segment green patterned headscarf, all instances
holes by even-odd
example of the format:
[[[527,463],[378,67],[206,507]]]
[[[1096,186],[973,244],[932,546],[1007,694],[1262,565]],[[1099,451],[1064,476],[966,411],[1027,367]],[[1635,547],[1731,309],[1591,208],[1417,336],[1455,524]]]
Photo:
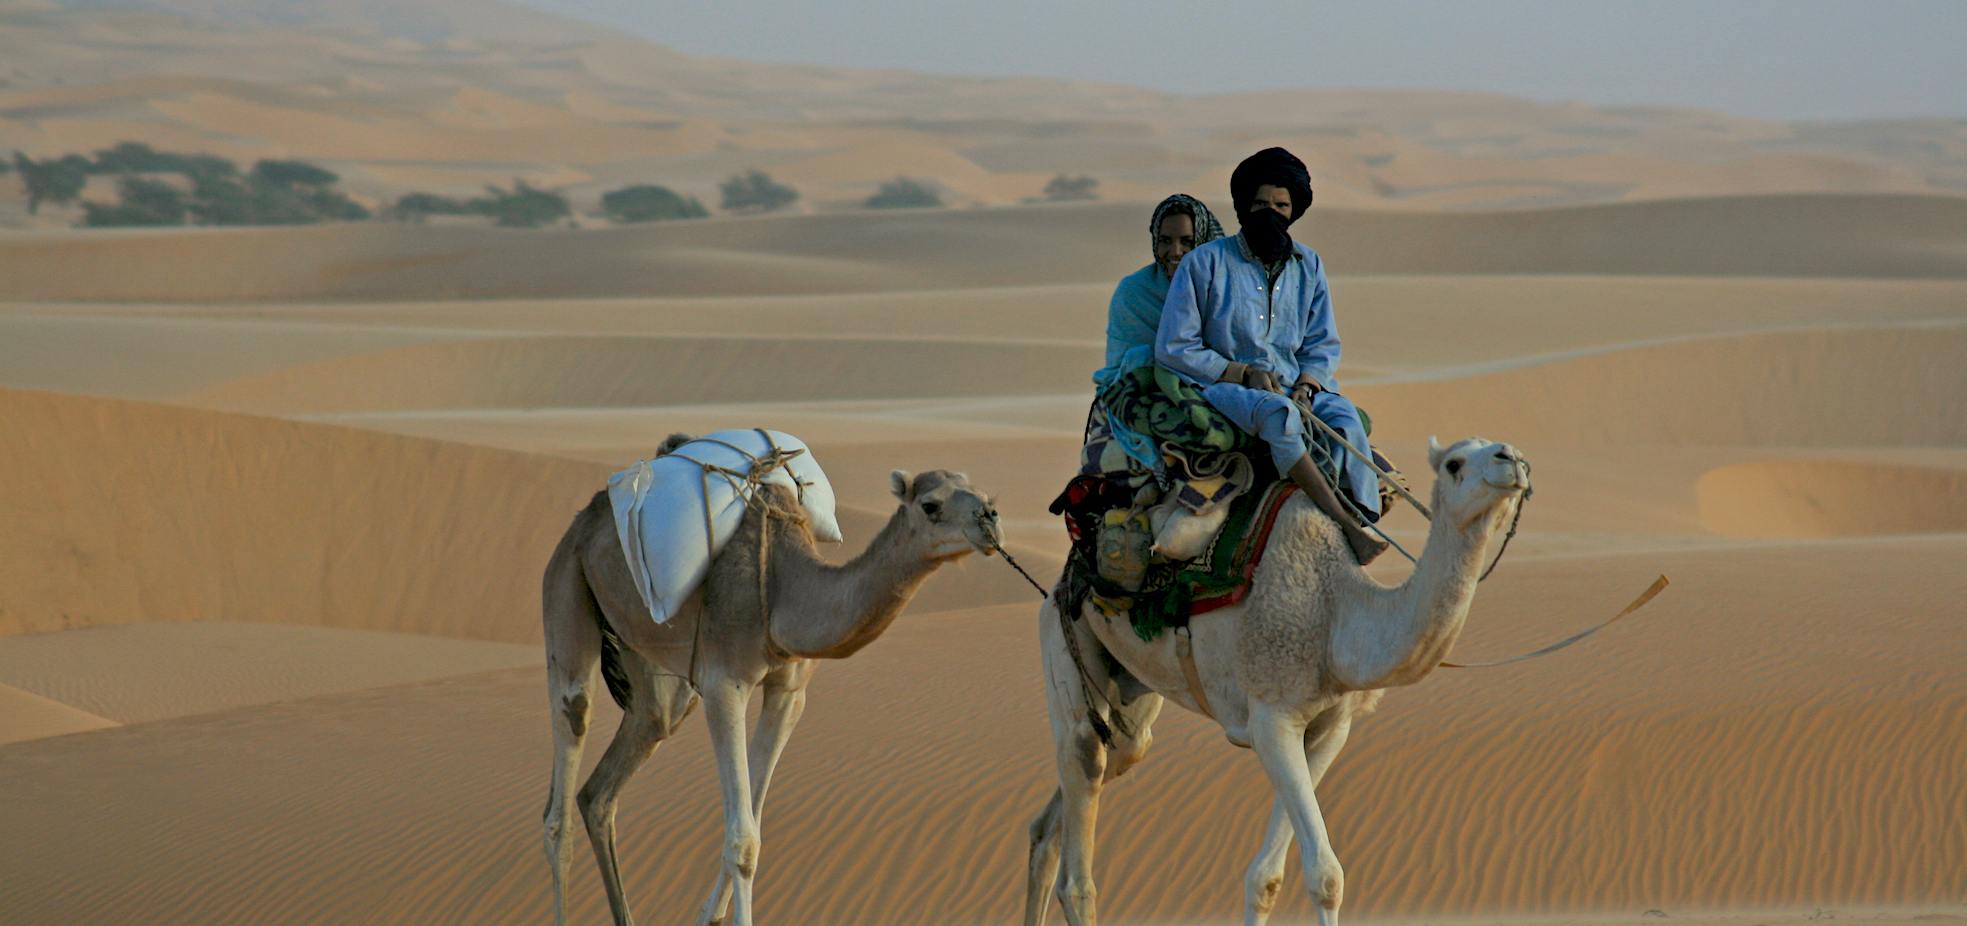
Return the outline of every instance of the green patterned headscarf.
[[[1153,255],[1154,241],[1163,218],[1170,214],[1185,214],[1191,216],[1194,226],[1194,238],[1197,246],[1225,236],[1222,227],[1207,206],[1200,201],[1185,194],[1175,194],[1163,200],[1154,210],[1150,223],[1150,254]]]

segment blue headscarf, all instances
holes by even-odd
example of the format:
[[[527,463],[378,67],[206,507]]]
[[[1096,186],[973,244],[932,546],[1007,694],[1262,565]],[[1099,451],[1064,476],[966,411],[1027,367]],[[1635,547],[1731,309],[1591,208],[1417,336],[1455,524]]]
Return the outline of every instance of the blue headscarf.
[[[1094,381],[1103,386],[1118,375],[1139,366],[1153,362],[1153,343],[1172,278],[1161,272],[1158,259],[1123,279],[1116,290],[1109,307],[1106,365],[1094,375]],[[1163,200],[1154,210],[1150,223],[1150,244],[1168,214],[1186,214],[1192,218],[1196,246],[1224,237],[1222,226],[1206,205],[1191,196],[1177,193]]]
[[[1198,246],[1225,236],[1223,228],[1207,206],[1198,200],[1185,194],[1174,194],[1163,200],[1153,212],[1149,225],[1151,256],[1154,251],[1155,242],[1162,220],[1169,214],[1185,214],[1191,216],[1194,227],[1194,244]]]

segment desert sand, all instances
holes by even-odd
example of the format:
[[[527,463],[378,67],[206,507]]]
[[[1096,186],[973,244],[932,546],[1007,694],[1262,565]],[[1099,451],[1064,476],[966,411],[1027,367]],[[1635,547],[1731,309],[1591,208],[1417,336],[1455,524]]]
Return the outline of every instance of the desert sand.
[[[833,480],[850,554],[887,519],[889,470],[960,469],[998,501],[1012,552],[1044,582],[1056,575],[1067,537],[1046,506],[1072,474],[1113,281],[1149,260],[1142,227],[1155,199],[1179,188],[1222,203],[1233,158],[1275,142],[1306,156],[1320,197],[1298,235],[1326,257],[1345,343],[1344,390],[1375,416],[1377,446],[1415,473],[1431,435],[1512,441],[1534,465],[1535,496],[1455,655],[1470,662],[1518,654],[1607,618],[1662,573],[1673,585],[1647,608],[1561,654],[1501,668],[1442,670],[1363,720],[1320,791],[1357,922],[1534,926],[1949,926],[1967,914],[1967,205],[1959,139],[1935,125],[1797,126],[1709,113],[1597,109],[1454,93],[1335,91],[1185,100],[1129,88],[888,75],[711,62],[574,29],[551,54],[484,35],[446,45],[272,26],[205,28],[155,14],[62,12],[14,3],[0,19],[29,79],[0,87],[0,143],[45,156],[133,139],[239,157],[317,157],[370,199],[534,177],[583,197],[654,176],[707,199],[730,171],[763,165],[807,193],[798,211],[638,226],[523,230],[368,222],[295,228],[79,230],[61,208],[29,220],[10,177],[0,187],[0,794],[0,924],[519,924],[551,915],[538,827],[549,754],[537,583],[554,541],[607,477],[676,431],[776,427],[806,439]],[[935,576],[888,635],[851,660],[823,665],[771,793],[757,893],[761,923],[976,926],[1017,921],[1026,833],[1054,775],[1036,644],[1037,594],[1002,562],[974,557]],[[1256,762],[1203,719],[1170,707],[1146,762],[1106,793],[1097,869],[1107,923],[1233,923],[1271,794]],[[624,793],[620,823],[628,890],[643,923],[691,920],[714,875],[720,816],[708,742],[694,718]],[[934,178],[962,209],[873,213],[848,207],[897,172]],[[1023,204],[1057,172],[1100,173],[1098,202]],[[606,903],[584,848],[571,895],[577,922],[603,922]],[[1293,866],[1276,922],[1311,918]],[[1384,523],[1411,550],[1427,526],[1404,508]],[[1933,155],[1878,155],[1884,138],[1931,138]],[[1289,114],[1289,131],[1254,130],[1254,112]],[[1391,552],[1371,568],[1390,583],[1408,568]]]

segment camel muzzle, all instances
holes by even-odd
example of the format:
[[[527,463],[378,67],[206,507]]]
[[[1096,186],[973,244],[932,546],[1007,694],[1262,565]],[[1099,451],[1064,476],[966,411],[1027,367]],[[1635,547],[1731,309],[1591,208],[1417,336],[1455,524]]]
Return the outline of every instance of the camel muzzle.
[[[980,553],[987,556],[1002,549],[1002,534],[997,511],[986,508],[975,513],[974,530],[966,530],[965,534]]]

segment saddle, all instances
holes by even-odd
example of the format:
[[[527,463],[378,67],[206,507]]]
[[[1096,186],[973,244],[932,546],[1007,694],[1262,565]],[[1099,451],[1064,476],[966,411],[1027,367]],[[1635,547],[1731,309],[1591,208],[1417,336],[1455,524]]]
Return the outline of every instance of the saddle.
[[[1071,481],[1050,510],[1065,517],[1074,547],[1053,598],[1068,617],[1076,619],[1088,597],[1108,615],[1126,614],[1134,630],[1144,640],[1152,640],[1169,627],[1185,627],[1193,616],[1239,603],[1246,595],[1284,502],[1299,489],[1287,480],[1274,480],[1249,488],[1202,515],[1185,509],[1179,498],[1157,499],[1150,504],[1137,504],[1136,493],[1096,476],[1083,476]]]

